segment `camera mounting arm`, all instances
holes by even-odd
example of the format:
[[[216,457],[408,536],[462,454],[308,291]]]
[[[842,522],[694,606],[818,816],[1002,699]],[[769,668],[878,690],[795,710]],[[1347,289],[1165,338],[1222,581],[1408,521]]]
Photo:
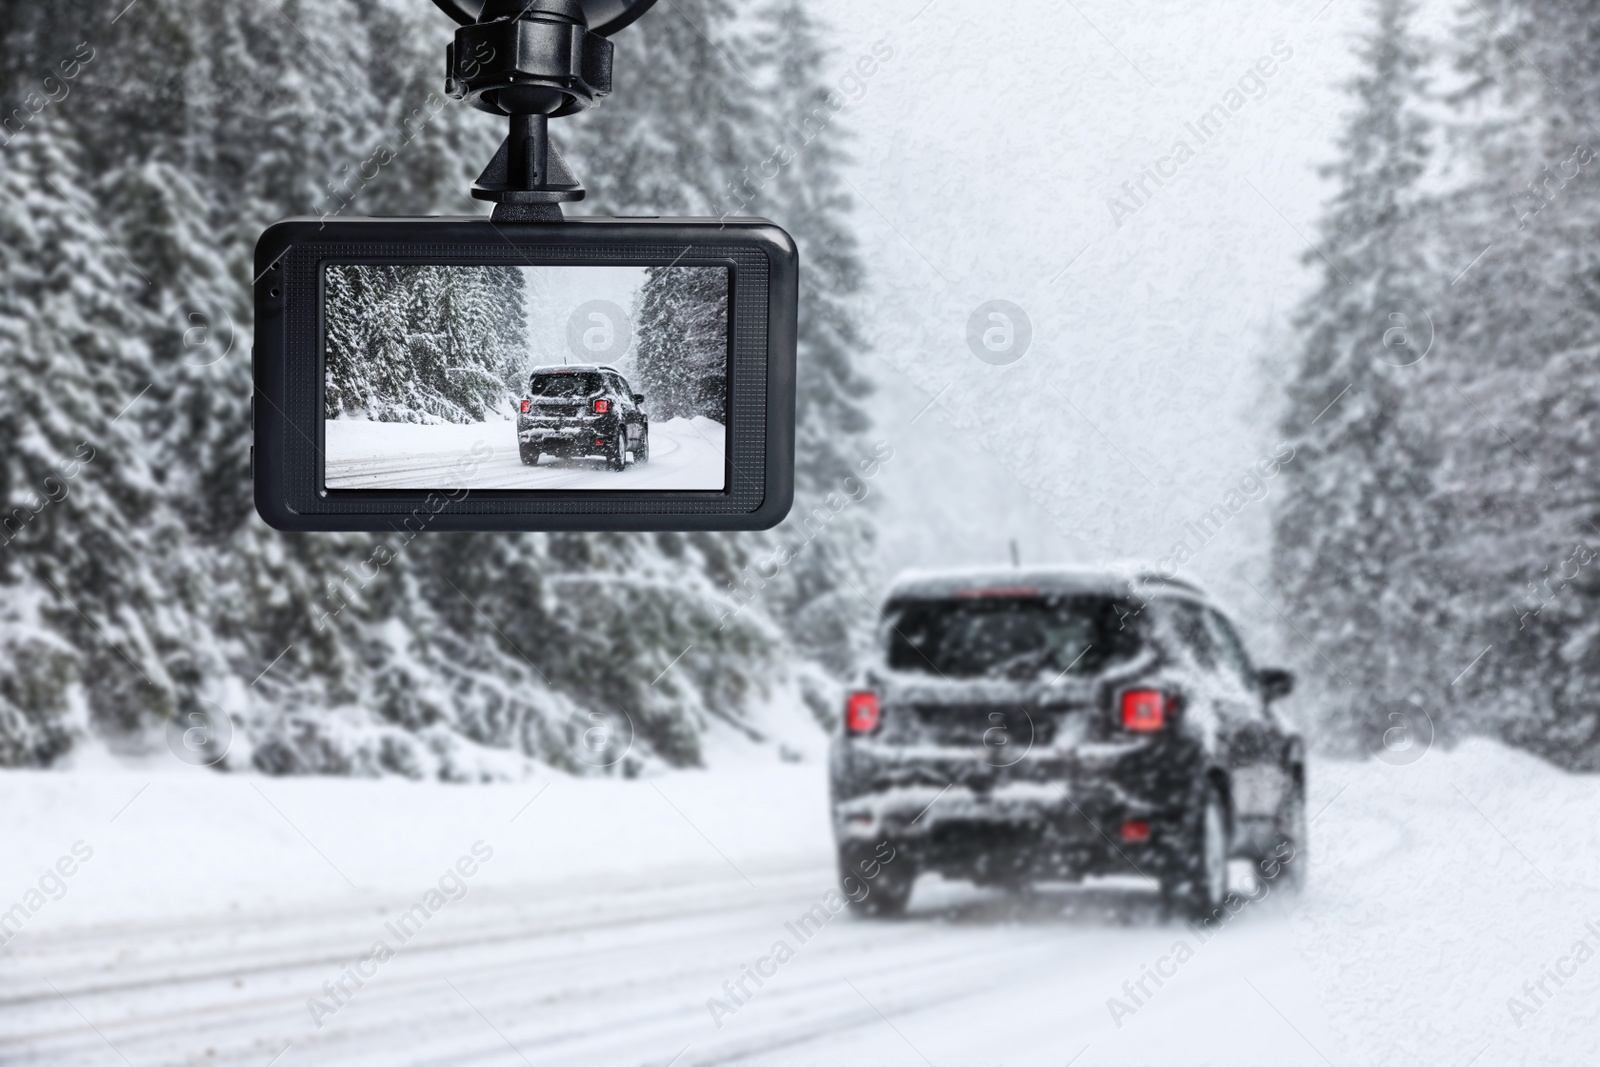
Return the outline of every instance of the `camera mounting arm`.
[[[655,0],[434,0],[461,25],[447,51],[447,94],[479,109],[509,117],[510,133],[473,187],[473,197],[496,202],[493,221],[561,221],[560,203],[584,199],[585,191],[549,140],[548,119],[575,114],[594,106],[611,91],[613,46],[607,37],[642,16]]]

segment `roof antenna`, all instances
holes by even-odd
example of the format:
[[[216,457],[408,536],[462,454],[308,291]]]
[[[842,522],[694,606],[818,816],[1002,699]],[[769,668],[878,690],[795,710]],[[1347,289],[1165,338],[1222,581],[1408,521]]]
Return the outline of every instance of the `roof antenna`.
[[[1020,569],[1020,553],[1017,539],[1013,537],[1009,541],[1009,550],[1012,565],[1014,569]]]

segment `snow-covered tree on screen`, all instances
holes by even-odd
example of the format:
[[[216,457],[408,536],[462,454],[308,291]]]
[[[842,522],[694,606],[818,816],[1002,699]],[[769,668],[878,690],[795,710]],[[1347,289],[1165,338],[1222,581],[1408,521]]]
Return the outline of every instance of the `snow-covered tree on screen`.
[[[635,358],[636,378],[633,384],[646,395],[646,409],[656,420],[702,417],[726,423],[729,345],[728,315],[729,281],[725,268],[679,267],[649,267],[634,310],[638,340]]]
[[[1433,673],[1432,636],[1417,629],[1436,593],[1430,501],[1435,458],[1425,411],[1418,404],[1433,359],[1432,283],[1414,228],[1430,151],[1430,125],[1420,112],[1426,97],[1424,46],[1411,29],[1416,10],[1408,0],[1378,0],[1358,51],[1363,69],[1348,85],[1354,107],[1338,143],[1339,159],[1324,171],[1337,182],[1308,262],[1320,268],[1321,283],[1296,316],[1302,344],[1295,363],[1283,429],[1296,451],[1275,517],[1275,575],[1286,613],[1302,633],[1303,666],[1320,684],[1318,705],[1348,735],[1372,721],[1382,731],[1385,705],[1423,695],[1430,704],[1444,682]]]
[[[509,398],[504,379],[527,345],[523,278],[515,267],[389,267],[360,265],[327,267],[327,417],[362,416],[382,421],[482,422],[491,410],[503,409]]]

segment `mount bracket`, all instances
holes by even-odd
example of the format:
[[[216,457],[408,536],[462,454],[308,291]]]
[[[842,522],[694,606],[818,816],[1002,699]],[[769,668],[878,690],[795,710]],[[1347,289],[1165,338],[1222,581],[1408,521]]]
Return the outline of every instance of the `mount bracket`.
[[[548,120],[589,110],[612,91],[613,44],[606,37],[642,16],[655,0],[434,0],[461,25],[447,51],[446,91],[451,97],[509,119],[509,134],[472,189],[474,198],[496,202],[494,221],[560,221],[561,203],[583,200],[586,192],[549,141]]]

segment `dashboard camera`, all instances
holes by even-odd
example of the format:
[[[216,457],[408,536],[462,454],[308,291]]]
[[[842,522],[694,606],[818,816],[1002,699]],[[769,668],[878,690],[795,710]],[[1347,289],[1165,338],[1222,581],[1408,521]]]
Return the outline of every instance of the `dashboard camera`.
[[[612,34],[641,16],[654,0],[436,0],[461,26],[447,56],[449,94],[509,120],[510,132],[472,192],[495,206],[489,218],[289,218],[270,227],[257,244],[252,473],[258,513],[280,530],[755,530],[777,525],[792,505],[798,253],[788,234],[764,218],[565,218],[561,204],[583,199],[584,190],[549,142],[548,120],[590,108],[611,90]]]

